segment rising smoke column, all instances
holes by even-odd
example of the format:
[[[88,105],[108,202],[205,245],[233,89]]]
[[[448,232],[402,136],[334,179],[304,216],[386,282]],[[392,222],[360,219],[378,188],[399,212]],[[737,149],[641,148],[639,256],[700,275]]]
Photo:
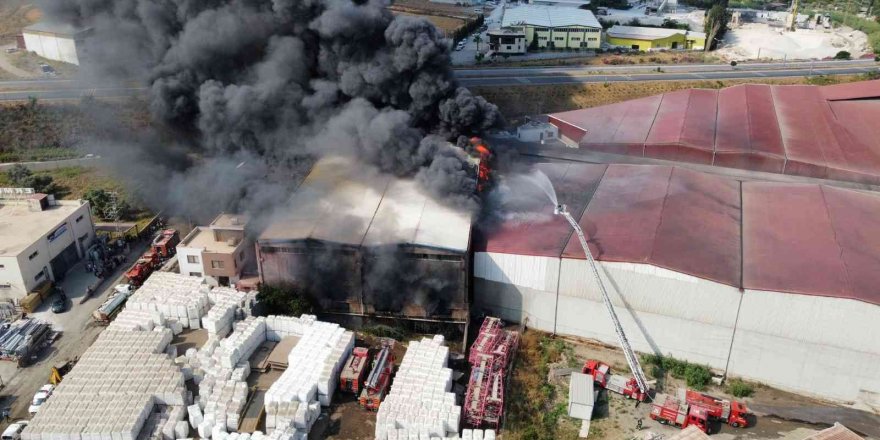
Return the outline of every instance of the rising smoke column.
[[[268,169],[330,153],[353,155],[383,171],[400,176],[413,176],[436,197],[470,209],[476,208],[473,183],[474,172],[465,155],[445,143],[462,135],[477,134],[502,123],[496,107],[455,84],[450,68],[448,42],[427,20],[391,15],[383,0],[51,0],[44,6],[48,16],[95,29],[86,43],[87,59],[84,69],[92,78],[139,79],[149,84],[150,109],[154,120],[182,136],[175,148],[197,153],[210,160],[171,166],[155,158],[165,156],[160,141],[140,146],[138,153],[122,152],[126,164],[136,161],[142,172],[126,169],[125,175],[131,179],[208,189],[216,193],[204,209],[236,209],[228,204],[255,194]],[[217,178],[214,166],[235,175],[238,163],[248,163],[252,173],[226,180]],[[170,188],[156,191],[172,196],[153,196],[156,205],[176,198]],[[185,211],[195,209],[175,201],[173,208]]]

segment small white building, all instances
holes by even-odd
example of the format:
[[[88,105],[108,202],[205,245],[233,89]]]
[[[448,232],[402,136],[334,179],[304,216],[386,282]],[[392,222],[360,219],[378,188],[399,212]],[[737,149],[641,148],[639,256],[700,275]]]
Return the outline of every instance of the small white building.
[[[70,268],[82,258],[94,239],[95,233],[87,201],[56,201],[50,196],[43,194],[20,194],[13,196],[8,189],[0,190],[0,299],[18,300],[25,296],[44,280],[59,281]]]
[[[595,401],[593,377],[591,375],[573,372],[570,378],[570,383],[568,409],[568,416],[587,421],[591,420]]]
[[[79,28],[69,24],[46,21],[42,21],[24,28],[22,33],[26,49],[44,58],[79,65],[82,57],[82,43],[92,30],[88,28]]]
[[[547,122],[535,121],[530,121],[517,128],[517,139],[523,142],[536,142],[555,141],[559,139],[559,131],[558,127]]]
[[[214,286],[227,286],[234,285],[240,281],[243,270],[248,263],[253,262],[254,252],[253,244],[248,241],[244,231],[248,220],[247,216],[234,214],[220,214],[206,227],[195,227],[181,242],[177,248],[177,256],[181,274],[196,277],[205,277],[207,284]]]

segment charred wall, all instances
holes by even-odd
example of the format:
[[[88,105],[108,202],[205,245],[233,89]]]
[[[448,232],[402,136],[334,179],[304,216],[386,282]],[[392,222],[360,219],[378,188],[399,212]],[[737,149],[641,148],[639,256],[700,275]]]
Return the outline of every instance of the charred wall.
[[[261,279],[265,284],[290,283],[302,288],[326,312],[350,313],[360,315],[465,322],[468,316],[469,252],[451,252],[405,247],[358,248],[322,242],[272,242],[260,241],[257,246]]]

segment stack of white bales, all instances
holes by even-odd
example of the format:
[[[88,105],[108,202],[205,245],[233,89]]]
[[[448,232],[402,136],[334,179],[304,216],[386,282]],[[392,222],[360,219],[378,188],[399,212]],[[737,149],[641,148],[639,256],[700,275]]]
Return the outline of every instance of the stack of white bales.
[[[277,342],[286,337],[293,336],[302,337],[304,333],[304,329],[310,326],[316,321],[316,317],[312,315],[302,315],[301,317],[281,316],[271,315],[266,318],[267,328],[267,340]]]
[[[421,438],[443,438],[457,435],[460,421],[461,408],[455,404],[455,395],[450,391],[452,384],[452,370],[446,367],[448,359],[448,347],[443,345],[443,336],[437,335],[432,338],[424,338],[420,341],[411,341],[387,397],[380,407],[377,416],[375,435],[377,440],[385,440],[391,438],[409,438],[415,435]]]
[[[207,313],[210,306],[208,298],[209,287],[203,282],[203,278],[193,277],[167,272],[154,272],[134,294],[127,300],[126,309],[140,311],[159,311],[167,321],[166,325],[173,330],[176,335],[183,328],[200,328],[200,319]]]
[[[202,419],[197,424],[191,417],[190,421],[196,426],[201,438],[208,438],[220,432],[236,431],[247,399],[247,387],[246,380],[250,372],[248,360],[258,346],[266,340],[266,318],[249,318],[235,324],[234,330],[228,338],[221,340],[210,338],[198,353],[194,364],[203,371],[198,381],[199,389],[199,406],[202,412],[198,417]]]
[[[111,323],[108,328],[120,330],[135,331],[151,331],[157,327],[161,327],[165,325],[165,320],[163,315],[156,311],[144,311],[129,309],[123,309],[114,319]]]
[[[490,429],[483,430],[479,429],[463,429],[461,436],[461,440],[496,440],[496,434],[494,430]]]
[[[246,306],[247,294],[243,293],[231,288],[225,287],[217,287],[208,292],[208,297],[211,308],[201,321],[203,328],[207,329],[210,336],[223,337],[227,336],[231,331],[233,323],[237,316],[243,314],[243,310]]]
[[[302,333],[297,344],[288,355],[288,368],[266,393],[265,401],[267,415],[284,409],[279,404],[295,402],[309,404],[316,400],[325,406],[329,406],[337,384],[338,375],[343,363],[347,358],[354,346],[354,334],[336,324],[317,321],[314,316],[304,315],[298,320],[289,322],[281,317],[270,317],[267,335],[274,333],[283,337],[286,328],[294,331],[301,328]],[[273,330],[272,325],[280,327]]]
[[[183,406],[171,406],[169,407],[160,407],[161,411],[152,413],[147,419],[143,428],[138,436],[138,440],[158,440],[181,439],[188,437],[189,433],[189,428],[188,424],[184,419],[186,413]]]
[[[22,434],[23,440],[136,440],[156,404],[182,408],[186,400],[186,392],[182,375],[169,357],[164,354],[172,338],[171,332],[163,327],[152,331],[131,331],[108,327],[84,354],[31,421],[28,427]],[[163,431],[176,435],[176,422],[169,418],[168,423],[174,424],[170,429],[162,427]]]

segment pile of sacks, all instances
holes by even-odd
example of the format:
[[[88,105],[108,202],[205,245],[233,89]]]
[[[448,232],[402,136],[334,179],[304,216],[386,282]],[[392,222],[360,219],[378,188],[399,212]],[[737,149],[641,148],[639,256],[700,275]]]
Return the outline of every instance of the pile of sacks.
[[[452,370],[446,367],[450,350],[444,345],[444,339],[440,334],[433,337],[410,342],[388,395],[378,410],[375,436],[378,440],[410,438],[414,435],[420,438],[444,438],[457,436],[460,422],[461,408],[455,404],[455,395],[450,392],[452,385]]]

